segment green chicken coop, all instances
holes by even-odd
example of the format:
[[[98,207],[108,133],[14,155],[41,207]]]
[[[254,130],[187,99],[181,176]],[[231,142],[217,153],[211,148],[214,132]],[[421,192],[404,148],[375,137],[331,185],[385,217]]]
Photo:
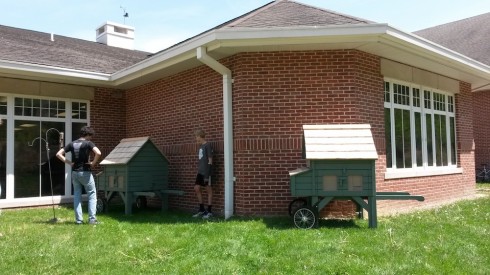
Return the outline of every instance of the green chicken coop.
[[[118,194],[125,203],[125,214],[131,214],[133,205],[134,204],[139,207],[146,207],[148,197],[159,197],[162,202],[162,211],[168,207],[168,195],[183,195],[182,191],[169,189],[169,161],[150,139],[149,137],[123,138],[118,145],[110,152],[100,164],[103,166],[103,171],[97,175],[97,186],[99,192],[103,192],[104,196],[97,200],[97,212],[105,211],[110,201]]]
[[[423,196],[412,196],[406,192],[376,192],[375,162],[378,157],[369,124],[350,124],[348,125],[303,125],[303,154],[308,163],[307,167],[302,167],[289,172],[290,176],[290,188],[292,196],[296,197],[289,205],[289,212],[292,216],[294,224],[299,228],[312,228],[318,224],[318,214],[331,200],[351,200],[357,205],[358,213],[362,213],[362,209],[367,210],[370,228],[377,227],[377,213],[376,204],[377,200],[424,200]]]

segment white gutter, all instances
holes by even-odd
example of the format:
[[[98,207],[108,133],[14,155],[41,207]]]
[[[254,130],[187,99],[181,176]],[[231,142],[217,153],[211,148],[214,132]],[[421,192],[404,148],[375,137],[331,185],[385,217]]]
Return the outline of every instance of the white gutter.
[[[206,48],[201,46],[196,49],[197,59],[223,76],[223,96],[224,136],[224,171],[225,191],[224,189],[225,203],[224,208],[225,219],[230,218],[233,214],[234,210],[233,206],[234,202],[233,198],[234,192],[233,158],[233,144],[232,101],[232,71],[206,54]]]
[[[5,72],[12,73],[12,71],[17,71],[27,73],[31,75],[40,75],[40,74],[60,77],[67,78],[79,78],[87,80],[91,80],[108,82],[110,79],[110,74],[78,70],[51,66],[26,63],[18,62],[14,61],[0,60],[0,72]]]

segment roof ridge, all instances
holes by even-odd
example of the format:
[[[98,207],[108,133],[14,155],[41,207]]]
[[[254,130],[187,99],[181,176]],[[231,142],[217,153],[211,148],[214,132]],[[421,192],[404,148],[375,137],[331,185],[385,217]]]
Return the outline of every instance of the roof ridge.
[[[357,19],[355,20],[363,21],[367,23],[375,23],[377,22],[373,21],[358,17],[350,15],[336,11],[319,7],[311,5],[296,1],[292,0],[276,0],[279,2],[286,1],[291,2],[308,7],[327,12],[332,13],[345,17],[352,19]]]
[[[48,66],[54,68],[75,70],[83,74],[88,72],[92,73],[111,74],[137,63],[147,58],[149,53],[138,50],[132,50],[109,46],[104,44],[79,38],[56,34],[37,30],[33,30],[17,27],[0,25],[0,59],[8,61],[20,62],[22,64],[31,64],[37,66]],[[43,54],[34,54],[40,52]]]
[[[47,35],[46,37],[50,38],[52,34],[53,35],[55,40],[59,38],[64,39],[70,41],[79,41],[83,43],[87,43],[100,45],[104,45],[103,43],[95,42],[97,41],[88,40],[83,38],[73,37],[52,32],[48,32],[44,31],[34,30],[18,27],[11,26],[0,24],[0,28],[7,28],[13,30],[24,32],[28,32],[34,34],[43,35]],[[150,53],[145,51],[139,50],[132,50],[121,48],[114,47],[105,45],[111,49],[115,49],[119,51],[124,51],[135,52],[149,55]]]
[[[249,18],[254,16],[260,12],[264,10],[266,10],[272,7],[285,0],[277,0],[270,2],[258,8],[247,13],[232,20],[233,21],[227,24],[228,23],[226,23],[219,27],[225,27],[223,26],[229,27],[233,27],[238,24],[244,21]]]
[[[358,21],[364,23],[370,24],[377,22],[367,20],[362,18],[359,18],[341,13],[334,11],[321,8],[294,1],[288,0],[275,0],[261,6],[246,13],[231,19],[212,28],[204,31],[186,39],[179,42],[166,48],[151,54],[148,56],[153,56],[172,48],[182,44],[195,38],[214,31],[228,28],[232,29],[261,14],[281,3],[288,2],[314,9],[318,11],[326,12],[331,14],[336,15],[345,19],[349,19]]]
[[[319,11],[328,13],[333,14],[340,17],[345,18],[352,20],[355,20],[369,24],[376,22],[346,14],[331,10],[322,8],[315,6],[302,3],[297,1],[289,0],[276,0],[266,4],[263,6],[256,9],[236,18],[222,24],[216,27],[215,29],[219,29],[228,27],[232,28],[239,25],[239,24],[244,22],[270,9],[279,4],[286,2],[293,3],[297,5],[300,5],[304,7],[313,9]]]
[[[47,34],[48,36],[52,34],[52,35],[56,35],[56,37],[59,37],[72,40],[80,40],[86,42],[96,43],[96,42],[80,38],[63,35],[52,32],[50,32],[35,30],[18,27],[11,26],[5,25],[0,24],[0,28],[3,27],[25,32],[29,32],[39,34]]]

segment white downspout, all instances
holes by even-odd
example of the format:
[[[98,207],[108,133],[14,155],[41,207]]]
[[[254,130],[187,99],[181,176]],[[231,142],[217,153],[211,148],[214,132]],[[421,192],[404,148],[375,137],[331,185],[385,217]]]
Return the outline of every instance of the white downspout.
[[[233,163],[233,139],[232,106],[232,71],[214,59],[207,55],[205,47],[197,47],[197,59],[223,76],[223,101],[224,131],[224,192],[225,206],[224,204],[225,218],[226,219],[230,218],[233,214],[234,210],[233,206],[234,186]]]

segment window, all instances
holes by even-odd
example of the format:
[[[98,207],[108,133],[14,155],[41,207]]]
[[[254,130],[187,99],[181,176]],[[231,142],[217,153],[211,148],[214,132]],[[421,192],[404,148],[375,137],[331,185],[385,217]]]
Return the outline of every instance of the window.
[[[66,114],[66,101],[57,100],[15,97],[15,116],[40,117],[65,118]],[[72,118],[86,120],[88,117],[88,104],[85,102],[80,102],[74,101],[71,103],[72,107]],[[4,104],[0,96],[0,114],[6,114],[6,99]],[[1,112],[4,110],[5,113]]]
[[[75,119],[87,119],[87,103],[81,102],[73,102],[72,105],[72,118]]]
[[[7,115],[7,104],[8,100],[6,96],[0,96],[0,114],[3,115]]]
[[[65,106],[65,101],[52,100],[42,99],[26,98],[16,97],[15,100],[15,116],[40,117],[50,117],[55,118],[64,117],[66,109]]]
[[[115,26],[114,27],[114,32],[117,33],[127,34],[127,29]]]
[[[13,176],[10,184],[5,184],[11,194],[7,199],[30,198],[41,197],[53,195],[69,195],[71,190],[66,183],[68,177],[65,165],[58,165],[60,161],[56,159],[56,152],[64,145],[60,143],[61,133],[65,133],[65,139],[78,139],[81,127],[87,125],[90,115],[89,111],[90,105],[89,101],[54,98],[44,98],[17,96],[0,96],[0,115],[5,115],[10,104],[13,111],[13,116],[3,123],[11,122],[14,126],[13,138],[11,142],[14,149],[14,155],[26,156],[22,158],[10,157],[13,169]],[[0,171],[0,180],[3,174],[7,174],[5,168]],[[0,130],[0,142],[2,132]]]
[[[98,29],[97,30],[97,35],[100,35],[105,32],[105,26],[103,26]]]
[[[385,80],[384,91],[386,155],[387,170],[416,169],[432,169],[440,167],[456,166],[457,162],[455,107],[455,99],[454,95],[441,91],[424,87],[411,83],[404,83],[400,81]]]

